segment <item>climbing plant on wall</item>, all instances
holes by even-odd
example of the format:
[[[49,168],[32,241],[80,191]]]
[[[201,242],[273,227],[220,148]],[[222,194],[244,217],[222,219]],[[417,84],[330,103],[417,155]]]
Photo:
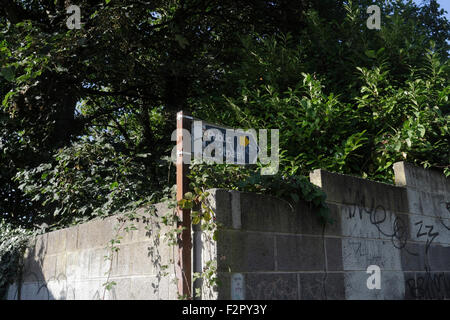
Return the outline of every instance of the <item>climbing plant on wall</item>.
[[[210,186],[269,193],[294,203],[303,199],[316,208],[319,217],[326,220],[325,196],[307,181],[308,172],[318,168],[392,183],[392,163],[401,160],[441,170],[450,176],[449,123],[449,23],[435,0],[424,1],[420,6],[411,1],[401,0],[381,3],[381,31],[366,28],[365,10],[373,1],[184,1],[73,1],[81,10],[83,24],[79,30],[67,29],[65,1],[5,0],[0,13],[0,220],[20,229],[33,230],[45,222],[51,230],[122,211],[128,203],[158,202],[165,198],[175,182],[174,167],[167,159],[173,146],[170,138],[175,125],[175,113],[182,109],[205,121],[245,129],[280,129],[280,170],[276,177],[260,177],[252,167],[211,166],[201,165],[193,168],[193,192],[184,200],[197,202]],[[205,223],[209,215],[194,210],[194,221]]]

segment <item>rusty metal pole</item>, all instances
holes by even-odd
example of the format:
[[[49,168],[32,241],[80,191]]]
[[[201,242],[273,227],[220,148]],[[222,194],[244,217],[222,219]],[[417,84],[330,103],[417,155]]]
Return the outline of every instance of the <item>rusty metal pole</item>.
[[[178,258],[176,271],[178,282],[178,291],[181,296],[191,299],[192,295],[191,247],[191,218],[189,209],[182,209],[177,206],[177,212],[180,222],[178,226],[181,231],[178,236]],[[189,168],[189,164],[183,162],[183,159],[190,155],[191,150],[185,150],[184,145],[191,143],[183,140],[183,130],[189,130],[190,121],[189,118],[184,115],[183,111],[177,112],[177,151],[176,174],[176,179],[177,187],[176,198],[177,202],[182,199],[185,193],[188,192],[189,184],[187,177],[187,175]]]

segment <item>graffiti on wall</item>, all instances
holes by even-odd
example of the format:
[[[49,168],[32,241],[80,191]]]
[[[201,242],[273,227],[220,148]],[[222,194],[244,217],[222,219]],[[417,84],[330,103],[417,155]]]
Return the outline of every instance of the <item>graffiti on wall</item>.
[[[395,248],[406,250],[409,254],[418,255],[418,253],[412,251],[407,247],[408,241],[409,229],[408,222],[404,217],[396,215],[389,211],[382,205],[376,203],[374,198],[371,199],[369,204],[366,200],[365,196],[358,191],[356,191],[354,201],[347,205],[347,212],[349,220],[359,218],[361,221],[364,217],[364,215],[368,216],[371,225],[375,227],[379,233],[389,239]]]
[[[420,259],[420,265],[424,265],[424,271],[416,270],[405,275],[405,297],[415,299],[439,299],[450,298],[450,273],[432,271],[430,262],[431,256],[430,250],[435,243],[439,243],[439,237],[446,231],[450,231],[449,221],[450,215],[450,202],[440,202],[444,205],[448,215],[444,217],[440,213],[436,218],[430,217],[422,217],[414,215],[397,215],[386,210],[384,206],[377,204],[373,197],[369,202],[360,192],[355,192],[355,199],[346,205],[346,217],[350,220],[358,219],[362,220],[366,217],[372,226],[374,226],[379,233],[389,239],[394,247],[405,252],[416,259]],[[354,249],[352,254],[363,256],[369,256],[368,261],[376,261],[382,258],[380,256],[376,256],[376,252],[370,252],[366,246],[362,246],[361,241],[353,240],[348,242]],[[409,243],[425,243],[421,246],[416,246],[416,248],[422,248],[423,252],[418,251],[410,248]]]
[[[442,272],[431,272],[428,268],[425,273],[416,275],[412,277],[408,277],[406,280],[406,295],[414,299],[441,299],[450,298],[450,274]]]

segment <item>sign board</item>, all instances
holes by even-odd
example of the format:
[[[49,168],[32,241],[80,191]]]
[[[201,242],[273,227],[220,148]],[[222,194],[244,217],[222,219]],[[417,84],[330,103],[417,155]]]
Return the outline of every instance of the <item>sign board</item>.
[[[196,160],[209,161],[217,163],[242,164],[255,164],[258,156],[258,148],[256,131],[252,130],[247,131],[240,129],[235,129],[208,123],[198,120],[192,122],[191,132],[192,136],[192,152]]]

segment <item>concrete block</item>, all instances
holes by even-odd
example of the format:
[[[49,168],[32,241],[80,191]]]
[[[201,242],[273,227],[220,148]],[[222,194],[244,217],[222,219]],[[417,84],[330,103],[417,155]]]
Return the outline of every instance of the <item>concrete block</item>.
[[[385,239],[391,241],[395,248],[400,249],[404,249],[408,250],[409,241],[413,239],[410,226],[411,226],[411,221],[412,215],[406,214],[397,214],[392,216],[393,218],[391,229],[381,229],[381,239]]]
[[[64,252],[66,249],[66,237],[67,229],[60,229],[62,230],[58,230],[47,233],[47,247],[46,254],[54,254]]]
[[[325,225],[320,221],[319,216],[315,209],[311,208],[309,204],[303,201],[301,201],[295,205],[295,221],[289,220],[287,222],[287,228],[286,228],[289,233],[297,233],[305,235],[338,234],[333,232],[338,225],[339,227],[340,221],[336,220],[333,225],[329,224]],[[297,232],[289,232],[289,230],[295,231]],[[329,214],[333,214],[332,210]]]
[[[276,243],[277,241],[277,260],[278,270],[283,271],[321,271],[325,269],[324,248],[323,239],[318,237],[300,236],[277,236]]]
[[[157,242],[159,243],[151,242],[146,242],[143,246],[147,255],[147,264],[151,264],[153,266],[153,270],[159,269],[162,266],[168,266],[172,265],[175,260],[176,260],[177,248],[173,246],[169,246],[166,242]]]
[[[65,277],[61,276],[54,279],[52,279],[46,282],[46,286],[49,294],[49,299],[52,300],[67,300],[68,296],[67,285],[67,280]]]
[[[42,262],[42,273],[44,277],[44,279],[51,279],[56,277],[57,276],[56,271],[56,265],[57,257],[54,255],[47,255],[49,256],[45,256],[44,260]]]
[[[125,241],[122,243],[126,243],[145,242],[145,241],[152,242],[160,242],[160,238],[164,233],[164,226],[160,222],[155,219],[149,218],[150,219],[140,220],[136,225],[138,230],[132,232],[132,241]]]
[[[112,274],[125,276],[128,275],[145,275],[156,274],[164,262],[162,260],[164,254],[157,248],[153,251],[154,255],[152,258],[149,253],[149,249],[154,249],[149,242],[138,242],[133,244],[122,245],[116,255],[113,264],[113,269]]]
[[[113,254],[112,266],[111,275],[115,277],[116,276],[120,276],[133,275],[133,264],[137,262],[132,259],[134,255],[134,244],[127,244],[119,246],[119,251]],[[110,263],[107,260],[106,263]],[[110,252],[107,254],[111,254]]]
[[[342,242],[341,238],[326,238],[326,244],[327,266],[327,271],[341,271],[343,270],[342,247]]]
[[[396,247],[402,247],[409,238],[410,240],[410,231],[409,215],[396,213],[386,209],[382,206],[377,206],[369,208],[353,205],[344,205],[339,206],[341,213],[341,227],[343,236],[390,240],[394,243]]]
[[[106,294],[103,284],[106,281],[103,279],[98,279],[94,280],[86,280],[80,281],[76,283],[70,283],[71,286],[75,285],[74,300],[98,300],[103,299],[104,292]],[[111,296],[106,296],[105,299],[111,299]]]
[[[450,280],[449,273],[439,272],[420,272],[416,273],[414,281],[410,278],[406,284],[407,288],[411,293],[416,295],[416,299],[425,300],[437,300],[448,299],[450,296]]]
[[[178,299],[177,283],[176,278],[174,273],[170,273],[168,277],[168,300],[174,300]]]
[[[245,300],[298,300],[298,286],[297,275],[293,273],[289,273],[285,274],[281,273],[249,273],[245,275]]]
[[[240,193],[241,203],[241,218],[243,230],[269,232],[276,232],[298,234],[321,234],[323,231],[323,226],[320,221],[317,214],[306,202],[302,201],[296,204],[291,204],[283,200],[268,196],[249,193]],[[326,234],[336,234],[339,226],[339,220],[337,219],[337,224],[327,226]],[[337,212],[332,212],[336,218]]]
[[[323,170],[315,170],[310,176],[310,181],[319,186],[327,195],[327,201],[333,203],[341,203],[351,205],[355,205],[368,208],[381,206],[388,210],[396,212],[408,212],[408,205],[406,192],[406,188],[402,188],[383,183],[376,182],[356,177],[341,174],[333,173]]]
[[[428,261],[430,270],[435,271],[446,271],[450,272],[450,246],[446,246],[446,247],[439,245],[431,245],[429,248],[427,256]]]
[[[80,279],[82,275],[82,273],[79,266],[79,253],[77,252],[69,252],[71,253],[67,253],[66,260],[66,276],[70,281],[74,281],[76,279]],[[87,264],[86,272],[89,272],[89,261]]]
[[[79,248],[77,248],[78,238],[78,226],[75,226],[65,229],[66,239],[66,250],[69,252],[75,251]]]
[[[404,299],[407,300],[415,300],[417,299],[416,280],[415,275],[417,274],[414,272],[404,272],[405,286],[405,292]]]
[[[359,271],[347,272],[344,274],[345,294],[346,299],[351,300],[403,300],[405,296],[405,284],[403,271],[385,271],[381,270],[381,289],[369,289],[367,286],[367,279],[371,276],[365,271]]]
[[[38,258],[34,256],[29,256],[24,262],[24,266],[22,278],[24,279],[22,280],[28,282],[39,281],[44,281],[45,279],[42,268],[42,261],[37,260]]]
[[[450,219],[450,211],[447,209],[448,195],[444,194],[437,194],[414,189],[409,189],[407,190],[409,205],[409,209],[410,213],[446,219]]]
[[[231,291],[232,290],[231,285],[231,278],[233,274],[234,273],[224,272],[218,272],[217,275],[218,283],[219,285],[215,288],[214,292],[208,293],[210,292],[206,292],[202,294],[202,300],[210,300],[214,299],[221,300],[232,300],[233,295]],[[245,282],[245,277],[244,280]]]
[[[111,240],[116,238],[116,233],[114,229],[119,223],[116,216],[102,219],[96,219],[91,221],[84,224],[79,225],[78,234],[78,242],[77,247],[80,249],[87,249],[99,247],[106,247]]]
[[[90,260],[90,254],[91,254],[89,250],[81,250],[83,251],[73,252],[67,253],[66,262],[66,277],[71,281],[77,281],[88,278],[90,270],[90,266],[89,262]]]
[[[7,289],[6,298],[6,300],[18,300],[18,286],[16,283],[12,283],[14,284],[9,285]]]
[[[128,300],[131,292],[134,290],[131,286],[131,282],[132,282],[130,278],[114,278],[114,277],[109,280],[113,281],[117,284],[113,286],[111,290],[107,290],[105,296],[105,300]]]
[[[243,192],[240,195],[241,222],[243,230],[260,231],[287,232],[286,228],[289,224],[289,220],[295,220],[297,218],[296,213],[292,209],[290,211],[283,210],[279,212],[278,207],[281,201],[269,196],[264,196],[256,194]],[[299,226],[299,222],[291,225],[291,227],[295,227]]]
[[[326,274],[324,273],[309,273],[307,274],[303,273],[299,273],[300,281],[300,296],[302,300],[326,300],[325,289],[326,283],[325,285],[326,278],[325,280]]]
[[[450,193],[450,180],[447,178],[440,172],[438,170],[421,168],[405,162],[398,162],[393,165],[395,176],[395,181],[396,185],[436,193]]]
[[[78,226],[78,230],[77,249],[82,250],[87,249],[91,247],[91,243],[89,239],[91,235],[90,235],[88,226],[87,224],[83,224]]]
[[[55,299],[51,292],[48,290],[47,285],[45,282],[27,282],[22,284],[21,293],[21,300],[53,300]]]
[[[113,227],[112,236],[117,235],[117,240],[119,240],[121,245],[122,245],[139,241],[141,236],[145,236],[145,232],[140,232],[140,230],[134,230],[140,223],[136,220],[119,220],[119,218],[123,216],[122,215],[118,216],[114,226]],[[115,228],[121,228],[117,232],[113,229]],[[112,238],[106,241],[107,244]]]
[[[226,230],[218,233],[218,242],[217,255],[222,258],[218,262],[218,270],[221,271],[241,272],[260,271],[273,271],[275,266],[274,251],[274,236],[256,233],[250,233],[238,231]]]
[[[105,248],[98,248],[96,249],[92,249],[88,251],[89,255],[89,266],[88,279],[93,279],[98,278],[105,277],[109,271],[110,267],[110,260],[105,260],[105,256],[109,256],[110,252]]]
[[[376,240],[367,240],[347,238],[342,239],[343,265],[345,271],[352,271],[359,270],[366,271],[368,266],[372,265],[376,265],[380,267],[382,271],[389,270],[396,270],[401,271],[402,269],[400,254],[400,250],[396,249],[390,241]]]
[[[169,277],[143,276],[145,277],[134,277],[130,279],[130,288],[132,288],[128,294],[128,299],[133,300],[158,300],[160,299],[165,300],[169,299]]]
[[[47,253],[48,234],[43,234],[35,237],[34,241],[34,245],[32,249],[33,253],[38,260],[43,258],[42,257]]]
[[[403,271],[425,271],[425,264],[426,260],[425,245],[423,244],[418,244],[414,243],[414,244],[409,243],[405,248],[400,250],[401,254],[401,263]]]
[[[327,223],[325,227],[325,235],[329,235],[340,236],[342,235],[342,220],[341,211],[339,206],[331,203],[326,204],[328,205],[330,212],[330,217],[333,221],[333,223]]]
[[[241,193],[237,191],[230,191],[231,197],[231,212],[232,228],[234,229],[238,229],[238,230],[242,228],[242,223],[241,218],[242,214],[241,209],[241,202],[240,195]]]
[[[212,239],[212,235],[206,232],[202,232],[197,235],[200,236],[201,246],[201,261],[200,265],[205,265],[205,263],[212,260],[216,260],[220,261],[226,259],[226,256],[222,255],[218,255],[217,246],[218,248],[218,243],[217,243],[213,240]]]
[[[450,230],[448,230],[441,219],[436,218],[428,216],[420,215],[410,215],[410,231],[411,239],[415,241],[424,243],[429,245],[434,244],[450,245]]]
[[[349,237],[377,238],[381,238],[380,229],[380,225],[377,221],[382,221],[382,219],[388,219],[388,221],[383,222],[383,224],[389,224],[388,213],[382,210],[368,209],[367,208],[354,205],[344,205],[340,206],[341,212],[341,221],[342,235]],[[372,224],[374,220],[378,224]],[[381,214],[376,213],[381,211]]]
[[[66,281],[66,285],[65,300],[76,300],[76,297],[77,283],[75,282]]]
[[[175,254],[176,248],[167,246],[165,243],[157,246],[150,242],[141,242],[135,249],[135,254],[134,259],[143,261],[139,264],[135,264],[133,269],[136,274],[158,274],[163,266],[169,266],[171,263],[171,261],[175,261]]]
[[[445,290],[445,298],[446,300],[450,300],[450,272],[444,272],[446,273],[441,273],[442,277],[440,281],[441,281],[443,285],[443,289]]]
[[[344,273],[299,273],[300,283],[300,296],[301,300],[341,300],[345,299],[344,280]]]
[[[344,273],[328,273],[326,277],[325,284],[325,296],[327,300],[344,300],[345,298]]]
[[[208,200],[216,215],[216,221],[221,224],[226,228],[232,228],[232,219],[231,194],[228,190],[218,189],[209,189],[210,197],[209,195]]]
[[[309,176],[310,182],[321,188],[323,188],[322,175],[322,174],[324,171],[320,169],[316,169],[311,172],[310,172]]]
[[[56,276],[58,277],[61,275],[66,275],[67,258],[67,254],[64,252],[61,253],[57,255],[56,256]]]

